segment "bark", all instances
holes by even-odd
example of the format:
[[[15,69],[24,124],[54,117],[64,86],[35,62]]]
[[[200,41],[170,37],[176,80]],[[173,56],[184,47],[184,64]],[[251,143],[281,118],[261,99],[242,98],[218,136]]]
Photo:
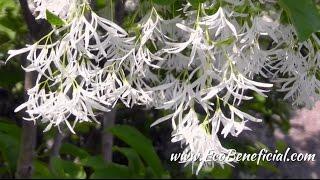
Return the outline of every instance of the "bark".
[[[36,20],[29,8],[27,0],[19,0],[19,1],[21,8],[22,14],[27,26],[32,40],[36,40],[39,39],[49,32],[49,31],[51,28],[50,24],[47,21],[43,20]]]
[[[21,141],[20,150],[17,168],[16,177],[18,179],[26,178],[27,179],[31,178],[33,170],[33,166],[32,163],[35,151],[34,151],[36,144],[36,126],[33,122],[29,121],[22,121],[22,130]],[[35,74],[31,72],[29,72],[25,74],[25,82],[24,80],[25,86],[25,90],[27,90],[33,87],[34,78]]]
[[[124,0],[120,0],[118,1],[117,1],[114,8],[115,8],[115,17],[114,19],[116,22],[117,23],[121,26],[122,25],[125,14],[125,11]]]
[[[60,149],[64,138],[65,138],[65,136],[67,135],[63,134],[57,130],[56,129],[56,134],[55,136],[53,145],[51,151],[51,157],[55,157],[59,156]]]
[[[32,177],[33,167],[32,162],[33,164],[33,158],[35,153],[36,139],[37,131],[36,126],[34,122],[28,121],[23,120],[22,125],[21,143],[20,147],[20,151],[19,155],[18,160],[17,170],[14,176],[19,179],[21,178],[28,179]],[[29,9],[27,0],[18,0],[21,6],[22,14],[29,30],[31,40],[39,39],[42,35],[46,33],[50,26],[45,22],[37,22],[32,14]],[[25,95],[25,99],[28,100],[27,94],[27,90],[33,87],[35,83],[35,81],[37,74],[34,72],[26,72],[25,75],[24,85]],[[27,116],[26,111],[21,114],[25,117]],[[24,64],[27,65],[25,60]]]
[[[109,127],[110,128],[114,126],[116,119],[116,107],[109,112],[107,112],[103,114],[102,130],[102,143],[101,141],[102,147],[102,155],[105,161],[108,162],[112,162],[112,155],[113,137],[111,133],[107,131]],[[114,19],[120,25],[122,24],[124,16],[124,4],[123,0],[118,0],[114,6],[111,2],[112,1],[107,0],[107,6],[109,6],[110,11],[107,15],[109,19]]]
[[[104,114],[103,118],[103,122],[102,141],[102,151],[103,159],[107,162],[112,162],[112,151],[113,141],[113,137],[111,133],[107,131],[107,129],[113,127],[115,123],[116,115],[116,109],[113,109],[112,111],[105,113]]]

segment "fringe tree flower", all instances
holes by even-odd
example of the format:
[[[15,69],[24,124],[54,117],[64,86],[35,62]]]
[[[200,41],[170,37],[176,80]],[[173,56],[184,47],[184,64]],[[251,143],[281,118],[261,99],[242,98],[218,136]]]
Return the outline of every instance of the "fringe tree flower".
[[[35,6],[34,13],[36,14],[36,18],[39,19],[46,19],[47,17],[46,18],[47,11],[48,11],[63,19],[67,20],[69,16],[72,15],[71,11],[73,11],[76,7],[77,5],[81,3],[82,0],[33,0],[34,6]]]
[[[117,103],[121,102],[128,107],[143,105],[147,107],[170,111],[169,115],[162,117],[154,122],[152,126],[169,120],[172,126],[172,142],[180,142],[186,153],[207,155],[213,152],[219,155],[226,155],[230,150],[224,148],[220,140],[231,135],[236,137],[245,130],[251,130],[246,125],[247,121],[260,122],[262,120],[240,110],[241,102],[254,98],[247,92],[254,92],[265,97],[273,85],[265,81],[260,81],[261,77],[269,79],[281,91],[286,92],[285,99],[291,99],[293,104],[311,106],[319,99],[320,84],[319,79],[319,51],[320,41],[317,35],[304,42],[298,42],[293,25],[280,23],[280,10],[275,7],[272,0],[248,1],[212,0],[201,3],[196,8],[187,1],[179,11],[180,17],[171,17],[149,3],[149,10],[138,22],[134,32],[130,33],[111,21],[97,15],[90,7],[87,0],[34,0],[37,19],[46,19],[47,10],[61,18],[64,23],[61,27],[54,27],[54,30],[37,42],[19,50],[10,50],[8,60],[17,55],[27,53],[27,60],[31,63],[23,69],[28,72],[34,71],[38,72],[37,84],[28,91],[29,99],[15,110],[19,111],[25,108],[29,116],[26,120],[37,121],[47,124],[45,132],[56,126],[66,125],[74,134],[74,126],[80,122],[96,120],[95,111],[110,111]],[[197,165],[196,174],[202,167],[227,164],[232,165],[232,160],[224,160],[192,162],[192,167]],[[270,11],[263,11],[256,5],[269,7]],[[150,1],[143,1],[140,8]],[[136,9],[128,1],[127,6]]]
[[[81,10],[89,9],[89,20],[82,11],[75,13],[78,14],[65,25],[57,29],[55,29],[42,39],[34,44],[20,50],[13,50],[9,51],[9,59],[21,53],[28,53],[27,60],[30,61],[30,66],[23,68],[27,71],[36,71],[39,73],[36,86],[28,91],[29,96],[29,100],[17,108],[16,111],[26,108],[28,113],[32,120],[42,119],[42,123],[48,123],[46,130],[49,130],[52,125],[59,126],[63,122],[73,131],[68,120],[71,116],[75,117],[74,125],[78,122],[95,120],[94,110],[109,111],[109,107],[114,106],[119,97],[119,92],[122,94],[127,91],[122,87],[128,87],[121,81],[119,72],[116,72],[116,64],[119,64],[130,52],[132,45],[130,42],[133,38],[128,38],[125,31],[114,23],[95,14],[85,2]],[[108,89],[113,91],[108,94],[104,94]],[[55,33],[61,34],[61,37],[55,37]],[[120,98],[125,99],[129,97],[121,95]],[[102,59],[107,62],[101,62]],[[110,77],[109,73],[112,73]]]

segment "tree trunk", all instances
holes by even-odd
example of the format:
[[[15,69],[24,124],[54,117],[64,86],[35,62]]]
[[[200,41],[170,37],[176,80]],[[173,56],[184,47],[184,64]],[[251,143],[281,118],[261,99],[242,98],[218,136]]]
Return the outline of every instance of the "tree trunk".
[[[102,147],[102,153],[103,157],[106,162],[112,162],[112,155],[113,137],[111,133],[107,131],[107,129],[113,127],[115,123],[116,119],[116,107],[110,111],[103,114],[102,131],[102,143],[101,141]],[[123,0],[120,0],[116,1],[116,5],[111,2],[113,1],[107,0],[107,5],[106,9],[108,9],[107,13],[106,15],[108,19],[115,20],[121,27],[122,21],[123,23],[124,11],[124,4]]]
[[[22,131],[21,138],[20,151],[18,160],[17,169],[15,177],[19,179],[21,178],[28,179],[32,177],[33,167],[33,159],[35,151],[37,130],[34,122],[28,121],[23,120],[22,125]],[[46,33],[50,28],[49,24],[45,22],[37,22],[34,17],[30,11],[27,0],[19,0],[21,7],[22,13],[29,30],[30,35],[30,39],[34,40],[38,39]],[[33,72],[26,72],[25,75],[24,85],[25,95],[25,99],[28,100],[27,91],[34,86],[37,73]],[[22,116],[28,116],[25,111]],[[26,65],[26,61],[24,56],[24,64]]]
[[[112,162],[112,151],[113,141],[113,137],[111,133],[107,131],[107,129],[114,126],[116,117],[116,109],[114,109],[111,111],[103,114],[103,121],[102,140],[102,151],[103,159],[107,162]]]
[[[16,177],[16,178],[20,179],[24,178],[28,179],[32,177],[33,167],[32,162],[34,155],[34,151],[36,144],[36,125],[31,121],[27,121],[23,120],[22,123],[22,132],[20,150],[17,168]],[[33,87],[34,78],[35,74],[31,72],[29,72],[25,74],[25,91],[26,91],[32,87]]]

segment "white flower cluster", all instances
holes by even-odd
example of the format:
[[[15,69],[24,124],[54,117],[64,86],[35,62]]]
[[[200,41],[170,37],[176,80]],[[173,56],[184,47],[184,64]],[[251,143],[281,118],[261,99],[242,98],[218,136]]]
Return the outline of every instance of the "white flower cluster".
[[[72,12],[77,4],[77,0],[33,0],[32,5],[36,8],[33,10],[35,14],[37,19],[46,19],[46,14],[47,10],[59,17],[63,19],[68,19],[69,16],[73,14],[70,12]]]
[[[54,30],[38,42],[23,49],[9,51],[9,59],[19,54],[28,53],[29,66],[24,68],[27,71],[35,71],[39,73],[35,87],[28,91],[29,100],[16,109],[16,111],[26,108],[30,118],[25,119],[47,123],[47,131],[53,126],[67,125],[72,132],[75,125],[79,122],[95,120],[95,111],[109,111],[119,100],[127,106],[142,105],[164,110],[168,110],[172,113],[155,121],[152,126],[171,119],[173,131],[172,142],[181,142],[187,152],[204,155],[211,150],[220,155],[229,152],[220,143],[220,133],[225,139],[228,135],[237,136],[244,130],[249,130],[245,123],[249,121],[260,122],[261,120],[241,111],[238,107],[242,101],[253,99],[247,91],[255,92],[265,97],[273,84],[257,81],[258,77],[270,79],[283,91],[287,92],[285,99],[293,98],[295,104],[301,104],[311,106],[319,99],[319,52],[320,40],[315,36],[302,44],[297,42],[293,26],[279,24],[280,13],[258,12],[254,11],[236,12],[237,7],[255,8],[254,2],[224,0],[223,6],[216,6],[223,1],[212,1],[200,4],[197,9],[187,2],[180,11],[181,17],[165,20],[154,7],[138,23],[139,32],[132,36],[113,22],[95,14],[85,0],[70,0],[56,3],[60,0],[34,0],[39,18],[45,18],[45,11],[49,10],[66,21],[65,25]],[[223,164],[232,162],[200,162],[197,172],[205,165]],[[194,109],[202,109],[203,117]],[[272,42],[267,46],[263,46],[263,41]],[[73,119],[73,126],[68,120]],[[261,1],[266,4],[272,1]]]

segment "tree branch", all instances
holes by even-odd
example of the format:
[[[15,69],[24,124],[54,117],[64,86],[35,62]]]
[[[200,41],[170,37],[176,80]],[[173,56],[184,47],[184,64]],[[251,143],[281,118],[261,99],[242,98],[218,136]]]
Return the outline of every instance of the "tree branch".
[[[62,134],[64,133],[58,131],[57,129],[56,132],[54,140],[51,151],[51,157],[55,157],[59,156],[60,149],[64,138],[66,137],[66,134]]]

